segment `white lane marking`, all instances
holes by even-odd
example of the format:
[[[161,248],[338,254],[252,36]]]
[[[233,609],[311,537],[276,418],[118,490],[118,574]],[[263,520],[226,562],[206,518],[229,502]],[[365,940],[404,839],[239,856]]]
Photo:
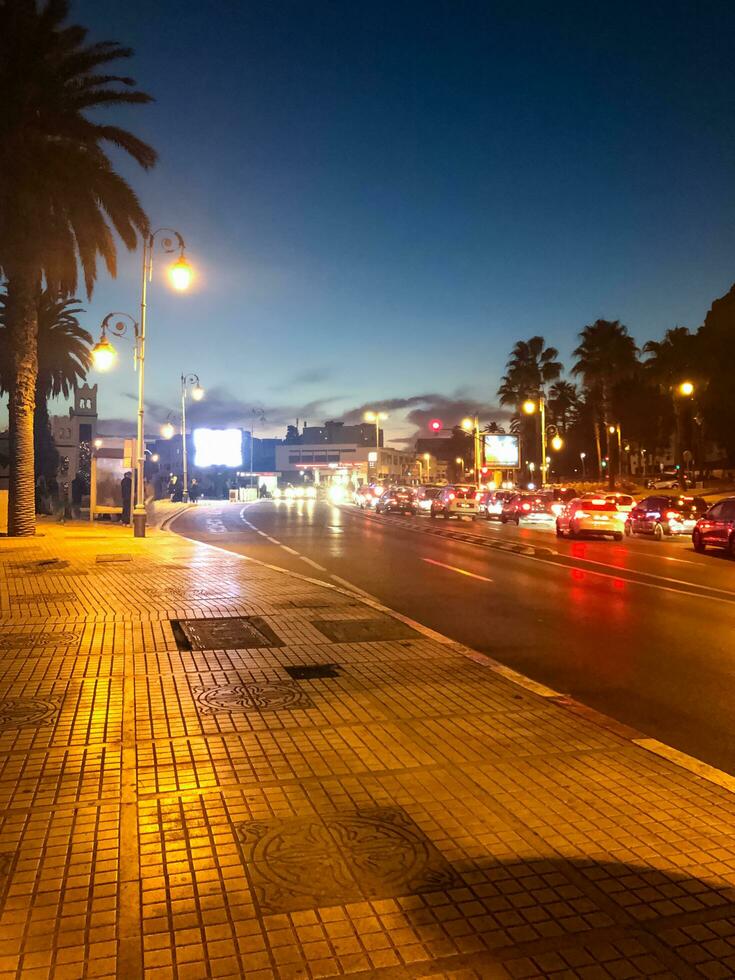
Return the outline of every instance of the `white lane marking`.
[[[325,567],[321,565],[309,558],[305,556],[299,554],[298,557],[303,561],[313,567],[323,572],[328,571]]]
[[[731,792],[735,792],[735,777],[659,741],[652,738],[641,738],[632,740],[636,745],[672,762],[677,765]]]
[[[281,545],[281,542],[274,538],[266,534],[267,535],[264,535],[269,542],[279,546]]]
[[[735,601],[735,592],[721,589],[711,586],[678,579],[630,568],[615,565],[576,555],[559,553],[559,557],[616,570],[621,574],[613,577],[621,577],[623,573],[630,575],[638,575],[661,581],[717,593],[730,597],[731,601]],[[639,582],[635,584],[649,585],[650,583]],[[591,570],[590,574],[601,574]],[[560,563],[562,567],[571,567]]]
[[[467,571],[463,569],[427,558],[422,558],[421,560],[427,563],[450,570],[462,575],[490,583],[492,583],[493,579]]]
[[[334,574],[330,574],[331,579],[344,587],[362,596],[379,603],[379,601],[369,593],[365,591],[344,579]]]
[[[298,552],[294,549],[290,547],[280,543],[280,547],[285,551],[293,555],[298,556]]]

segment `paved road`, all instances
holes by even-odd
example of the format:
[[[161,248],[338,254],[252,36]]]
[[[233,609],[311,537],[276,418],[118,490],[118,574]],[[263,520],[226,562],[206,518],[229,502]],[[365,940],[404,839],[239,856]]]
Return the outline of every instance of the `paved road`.
[[[485,522],[435,522],[425,518],[376,517],[350,507],[303,501],[210,505],[186,512],[174,522],[176,532],[325,580],[346,582],[377,597],[387,605],[621,721],[735,775],[735,563],[724,557],[694,554],[689,541],[561,542],[549,531],[501,526]]]

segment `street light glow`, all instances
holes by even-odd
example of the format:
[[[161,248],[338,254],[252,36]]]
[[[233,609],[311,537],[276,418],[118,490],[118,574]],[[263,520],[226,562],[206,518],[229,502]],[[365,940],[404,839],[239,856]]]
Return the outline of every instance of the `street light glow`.
[[[371,410],[364,412],[364,420],[371,423],[376,423],[380,421],[388,418],[388,413],[381,411],[376,412]]]
[[[114,364],[117,357],[117,351],[107,338],[103,337],[92,349],[91,354],[95,368],[100,371],[108,371]]]
[[[191,391],[191,396],[194,401],[200,401],[203,399],[205,392],[201,386],[197,384]]]
[[[691,396],[694,392],[694,385],[691,381],[685,380],[679,385],[678,390],[681,395],[687,397]]]
[[[186,259],[183,254],[169,267],[169,276],[172,286],[178,291],[184,291],[189,288],[193,277],[193,272],[192,268]]]
[[[551,443],[552,448],[556,451],[560,451],[563,447],[564,443],[562,438],[557,434],[552,438]]]
[[[175,430],[173,425],[170,421],[165,423],[161,427],[161,434],[162,438],[168,440],[172,438],[175,433]]]
[[[528,415],[535,414],[537,407],[536,402],[528,398],[522,405],[523,412]]]
[[[473,430],[474,426],[473,420],[469,418],[462,419],[461,425],[462,429],[469,432]]]
[[[580,459],[582,460],[586,459],[587,454],[585,453],[587,452],[580,452]]]
[[[611,435],[616,433],[616,428],[614,425],[610,425],[609,427],[608,425],[608,431]]]

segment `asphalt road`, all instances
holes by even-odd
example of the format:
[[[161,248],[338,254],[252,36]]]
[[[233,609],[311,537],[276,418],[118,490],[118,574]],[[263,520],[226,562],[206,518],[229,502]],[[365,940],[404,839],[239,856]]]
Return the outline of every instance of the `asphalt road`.
[[[320,579],[352,586],[378,598],[382,603],[543,683],[706,762],[735,775],[735,562],[712,553],[697,556],[688,540],[573,541],[558,540],[552,531],[511,527],[483,521],[443,522],[421,517],[378,517],[352,508],[311,501],[264,501],[251,504],[209,504],[187,511],[173,523],[176,532]]]

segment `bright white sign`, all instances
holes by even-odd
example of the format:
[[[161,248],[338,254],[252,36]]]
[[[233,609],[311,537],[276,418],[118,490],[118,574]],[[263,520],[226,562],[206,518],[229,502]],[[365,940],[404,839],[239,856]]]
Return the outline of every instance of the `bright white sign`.
[[[485,464],[491,466],[497,466],[511,468],[517,468],[520,462],[519,440],[518,435],[490,434],[485,436]]]
[[[193,430],[193,437],[195,453],[194,465],[198,467],[220,466],[232,468],[240,467],[243,463],[242,456],[242,433],[240,429],[220,429],[198,428]]]

